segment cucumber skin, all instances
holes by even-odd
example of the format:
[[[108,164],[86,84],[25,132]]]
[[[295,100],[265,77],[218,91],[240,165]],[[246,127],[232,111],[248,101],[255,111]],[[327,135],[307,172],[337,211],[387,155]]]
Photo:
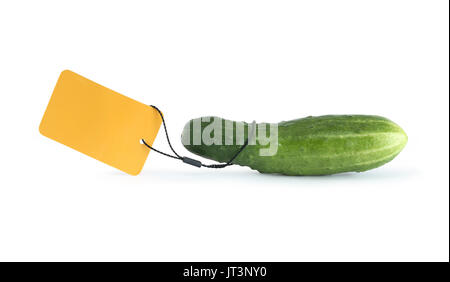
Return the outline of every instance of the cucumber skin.
[[[384,117],[364,115],[326,115],[328,116],[309,117],[278,123],[278,149],[276,154],[272,156],[259,156],[259,149],[268,147],[257,144],[247,146],[232,163],[243,166],[247,166],[262,173],[275,173],[289,175],[326,175],[347,172],[362,172],[378,167],[392,160],[399,154],[406,144],[408,139],[401,127]],[[182,137],[189,132],[191,139],[190,145],[184,145],[190,152],[218,162],[228,162],[242,145],[192,145],[192,134],[197,134],[192,125],[194,120],[190,120],[184,128]],[[249,124],[244,122],[244,139],[246,139]],[[201,130],[211,122],[202,122],[200,129]],[[225,134],[222,134],[222,144],[225,144]],[[233,122],[233,128],[236,129],[236,122]],[[232,144],[236,144],[236,135]],[[222,118],[222,126],[226,120]]]

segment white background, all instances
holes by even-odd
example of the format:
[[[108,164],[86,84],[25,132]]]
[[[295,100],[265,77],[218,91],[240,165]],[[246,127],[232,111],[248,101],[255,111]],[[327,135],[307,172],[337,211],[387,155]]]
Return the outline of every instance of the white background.
[[[0,5],[0,90],[1,99],[0,259],[26,261],[101,261],[257,260],[295,261],[447,261],[449,257],[449,36],[448,1],[82,1],[3,1]],[[38,127],[60,72],[69,69],[141,102],[157,105],[164,111],[174,146],[183,154],[191,156],[181,145],[179,137],[183,126],[189,119],[207,115],[215,115],[236,120],[277,122],[311,115],[334,114],[373,114],[385,116],[402,126],[409,136],[409,142],[403,152],[391,163],[366,173],[352,173],[323,177],[291,177],[264,175],[243,167],[232,167],[221,170],[200,169],[151,153],[141,174],[134,178],[40,135]],[[164,136],[161,130],[154,146],[168,151]]]

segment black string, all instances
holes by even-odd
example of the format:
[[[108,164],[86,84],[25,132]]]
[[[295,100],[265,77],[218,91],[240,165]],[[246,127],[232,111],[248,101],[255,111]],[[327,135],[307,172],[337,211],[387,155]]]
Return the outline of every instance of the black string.
[[[175,156],[165,153],[154,148],[147,144],[143,138],[142,140],[143,144],[152,150],[166,156],[176,159],[182,159],[179,157]]]
[[[171,155],[156,149],[146,143],[144,139],[141,139],[144,145],[150,149],[165,156],[180,160],[181,160],[185,163],[191,164],[191,165],[199,167],[218,168],[223,168],[233,164],[232,163],[236,158],[245,148],[248,144],[248,136],[242,147],[237,151],[229,161],[223,164],[204,164],[197,160],[186,157],[181,157],[173,148],[169,138],[167,129],[165,121],[161,111],[154,105],[149,105],[152,107],[158,112],[162,120],[163,126],[165,131],[166,137],[168,143],[170,148],[175,155]]]
[[[176,157],[162,152],[153,148],[150,146],[142,139],[142,142],[149,148],[157,152],[170,157],[178,159],[182,159],[182,157],[174,150],[172,146],[169,138],[167,129],[165,121],[161,111],[155,106],[153,105],[149,105],[152,107],[158,112],[162,120],[168,144],[173,153],[177,156]]]
[[[237,156],[241,153],[248,144],[248,138],[247,138],[243,145],[235,154],[227,163],[223,164],[214,164],[206,165],[202,164],[202,166],[210,168],[222,168],[227,166],[232,165],[232,163]]]

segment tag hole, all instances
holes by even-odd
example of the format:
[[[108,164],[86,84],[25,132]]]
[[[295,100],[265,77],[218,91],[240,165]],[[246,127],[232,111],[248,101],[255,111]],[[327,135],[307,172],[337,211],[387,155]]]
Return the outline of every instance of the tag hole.
[[[143,145],[144,143],[142,139],[141,140],[140,138],[139,143]]]

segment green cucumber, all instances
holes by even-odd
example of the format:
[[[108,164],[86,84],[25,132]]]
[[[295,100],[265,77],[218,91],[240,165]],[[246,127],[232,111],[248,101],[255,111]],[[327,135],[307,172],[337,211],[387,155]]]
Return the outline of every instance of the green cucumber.
[[[270,144],[262,141],[264,136],[270,136],[271,124],[261,123],[256,125],[256,138],[251,136],[250,141],[257,143],[249,145],[234,159],[233,164],[249,167],[263,173],[276,173],[288,175],[326,175],[345,172],[361,172],[378,167],[394,159],[401,151],[407,143],[407,136],[400,126],[389,120],[379,116],[357,115],[326,115],[328,116],[309,117],[272,124],[272,128],[277,128],[277,139],[273,135]],[[220,162],[228,162],[242,146],[243,140],[247,140],[251,125],[244,122],[236,122],[214,117],[204,117],[189,121],[184,128],[182,136],[183,145],[191,152],[203,157]],[[275,155],[261,156],[262,149],[268,150],[271,144],[276,151]],[[210,141],[199,140],[199,136],[214,138],[214,144]],[[221,125],[221,130],[211,130],[213,122]]]

